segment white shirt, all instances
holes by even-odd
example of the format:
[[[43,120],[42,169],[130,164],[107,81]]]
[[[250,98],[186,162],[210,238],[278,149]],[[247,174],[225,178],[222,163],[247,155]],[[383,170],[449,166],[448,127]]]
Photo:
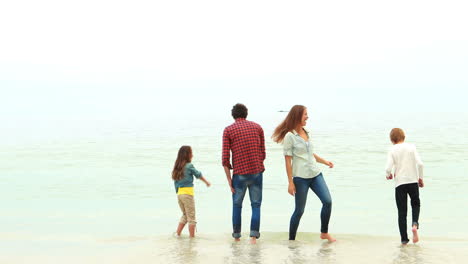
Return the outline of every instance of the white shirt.
[[[387,178],[392,172],[394,170],[393,174],[395,182],[395,187],[398,187],[399,185],[411,183],[417,183],[419,179],[423,179],[423,164],[420,158],[415,146],[411,144],[403,142],[403,143],[393,145],[390,149],[388,153],[387,163],[386,168],[386,172]]]

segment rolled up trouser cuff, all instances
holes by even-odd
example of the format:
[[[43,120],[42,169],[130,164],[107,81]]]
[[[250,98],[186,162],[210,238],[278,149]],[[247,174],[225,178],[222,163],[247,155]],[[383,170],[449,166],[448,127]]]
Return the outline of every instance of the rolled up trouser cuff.
[[[232,233],[232,237],[237,239],[241,237],[241,234],[239,233]]]
[[[257,239],[261,236],[260,235],[259,231],[251,231],[250,233],[250,237],[256,237]]]

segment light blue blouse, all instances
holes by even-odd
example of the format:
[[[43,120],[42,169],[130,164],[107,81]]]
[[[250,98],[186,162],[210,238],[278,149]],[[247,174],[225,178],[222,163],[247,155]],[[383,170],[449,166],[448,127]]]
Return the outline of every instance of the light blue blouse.
[[[292,169],[293,177],[309,178],[313,178],[319,175],[321,171],[315,158],[313,155],[313,146],[310,140],[310,135],[307,141],[302,138],[294,129],[292,132],[288,132],[285,136],[283,143],[283,152],[285,156],[292,156]],[[305,130],[308,135],[309,135],[309,131]]]

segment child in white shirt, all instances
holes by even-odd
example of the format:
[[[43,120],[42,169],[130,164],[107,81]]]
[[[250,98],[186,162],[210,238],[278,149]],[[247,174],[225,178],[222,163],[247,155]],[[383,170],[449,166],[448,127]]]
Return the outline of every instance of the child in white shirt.
[[[412,211],[412,223],[413,243],[417,243],[419,240],[418,232],[419,226],[420,200],[419,195],[419,187],[424,187],[423,176],[423,164],[418,154],[414,145],[404,142],[406,136],[401,128],[393,128],[390,133],[390,141],[394,144],[389,151],[386,168],[386,176],[387,180],[395,179],[395,197],[398,210],[398,220],[401,239],[401,244],[407,244],[409,241],[407,233],[407,197],[410,195]]]

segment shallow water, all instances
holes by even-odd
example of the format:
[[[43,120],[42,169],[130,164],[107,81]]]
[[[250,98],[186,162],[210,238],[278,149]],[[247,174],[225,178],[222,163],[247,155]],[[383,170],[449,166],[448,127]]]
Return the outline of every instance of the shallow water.
[[[255,245],[250,245],[246,240],[238,243],[230,241],[220,241],[215,238],[206,236],[192,241],[188,238],[168,240],[167,246],[159,245],[157,259],[179,263],[183,263],[189,259],[193,263],[304,263],[427,263],[455,263],[466,260],[467,253],[456,246],[467,246],[467,241],[434,240],[428,239],[423,243],[404,246],[393,242],[387,237],[339,235],[339,241],[334,243],[325,242],[318,239],[318,234],[308,233],[302,233],[300,241],[289,241],[284,239],[288,233],[267,233],[264,238]],[[451,249],[447,250],[447,244],[451,244]]]
[[[138,258],[143,263],[176,258],[178,247],[189,252],[180,258],[193,259],[194,263],[205,261],[237,263],[238,259],[268,263],[306,263],[316,261],[324,263],[442,263],[466,262],[468,258],[461,249],[467,248],[468,226],[459,223],[468,217],[466,191],[468,184],[465,179],[468,169],[468,115],[436,114],[424,116],[392,116],[373,114],[359,115],[343,114],[311,116],[309,124],[317,154],[335,162],[335,169],[322,168],[332,195],[333,205],[330,230],[341,241],[331,245],[321,243],[314,233],[319,231],[320,202],[313,194],[309,195],[305,213],[298,228],[304,237],[295,242],[286,241],[289,219],[294,207],[294,200],[288,195],[281,146],[272,142],[268,135],[284,116],[284,112],[264,116],[252,116],[251,120],[261,123],[267,136],[267,158],[265,165],[261,228],[262,238],[256,247],[246,243],[232,244],[230,236],[231,198],[220,162],[222,129],[233,121],[228,117],[174,122],[189,129],[169,130],[165,119],[148,122],[67,124],[59,127],[37,127],[34,134],[19,128],[0,131],[0,199],[2,203],[0,214],[0,261],[10,263],[36,263],[35,256],[43,263],[78,260],[94,263],[103,259],[116,263],[129,263]],[[408,141],[416,144],[425,165],[425,188],[421,190],[421,244],[400,249],[393,183],[385,180],[383,170],[388,146],[388,132],[395,125],[405,128]],[[171,238],[180,214],[169,173],[179,146],[190,143],[194,150],[194,164],[213,183],[210,189],[196,182],[195,195],[199,236],[196,240]],[[248,232],[250,209],[246,199],[243,214],[243,232]]]
[[[113,237],[106,238],[98,237],[76,237],[67,239],[62,237],[34,238],[21,238],[22,244],[27,240],[31,245],[26,255],[12,238],[8,242],[8,253],[0,255],[1,263],[142,263],[227,263],[231,264],[254,263],[258,264],[267,263],[292,263],[296,264],[309,263],[402,263],[410,264],[427,263],[464,263],[468,258],[468,241],[442,238],[426,238],[418,244],[410,244],[403,246],[390,237],[364,236],[337,234],[338,241],[333,243],[320,240],[317,233],[299,233],[300,240],[292,241],[285,240],[287,233],[264,232],[263,236],[258,241],[256,245],[251,245],[247,239],[236,243],[226,234],[198,234],[196,238],[192,239],[186,236],[177,237],[169,235],[165,236]],[[50,252],[49,247],[58,247],[61,251]]]

